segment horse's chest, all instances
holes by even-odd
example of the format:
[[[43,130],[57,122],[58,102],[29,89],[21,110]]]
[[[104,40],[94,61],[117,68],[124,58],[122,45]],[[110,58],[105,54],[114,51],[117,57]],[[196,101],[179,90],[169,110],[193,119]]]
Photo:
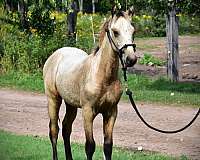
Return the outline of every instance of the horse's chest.
[[[81,101],[81,106],[88,105],[88,104],[95,108],[96,111],[99,112],[103,112],[104,110],[114,106],[116,106],[119,101],[122,94],[122,90],[121,83],[119,80],[116,80],[109,85],[95,84],[96,83],[92,84],[91,82],[87,84],[83,91],[81,91],[81,97],[80,95]]]
[[[112,83],[110,86],[106,87],[105,91],[102,95],[99,100],[99,107],[102,108],[106,108],[110,106],[117,105],[117,104],[119,101],[122,94],[122,90],[120,81],[115,81],[117,82]]]

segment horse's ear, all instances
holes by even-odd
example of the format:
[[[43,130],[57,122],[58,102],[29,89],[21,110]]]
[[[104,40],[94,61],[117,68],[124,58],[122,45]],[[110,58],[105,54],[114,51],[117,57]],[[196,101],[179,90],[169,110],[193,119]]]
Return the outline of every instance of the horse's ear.
[[[106,32],[108,31],[109,21],[108,20],[104,23],[103,28],[104,28]]]
[[[132,5],[128,10],[127,12],[130,18],[131,17],[134,15],[134,7]]]
[[[117,11],[117,6],[115,5],[113,5],[112,8],[111,14],[112,12],[112,16],[113,18],[116,13]]]

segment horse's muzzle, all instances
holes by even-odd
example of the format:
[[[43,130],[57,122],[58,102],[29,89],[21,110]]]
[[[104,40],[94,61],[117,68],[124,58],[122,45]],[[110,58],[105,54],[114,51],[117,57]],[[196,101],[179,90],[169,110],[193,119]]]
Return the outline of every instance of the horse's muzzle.
[[[134,55],[130,55],[126,57],[126,59],[125,63],[126,67],[131,67],[135,65],[137,61],[137,57]]]

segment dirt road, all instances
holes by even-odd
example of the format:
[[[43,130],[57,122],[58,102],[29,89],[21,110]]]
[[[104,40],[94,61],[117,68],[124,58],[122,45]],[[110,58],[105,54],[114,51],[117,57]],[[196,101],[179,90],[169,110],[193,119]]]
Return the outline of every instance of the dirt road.
[[[156,151],[173,155],[185,155],[195,160],[200,159],[200,117],[198,117],[195,123],[188,129],[179,134],[167,135],[155,132],[149,129],[140,121],[130,105],[131,104],[120,102],[119,107],[119,111],[117,120],[114,131],[114,145],[134,149],[140,146],[142,146],[144,150],[149,150]],[[0,89],[0,129],[13,132],[19,134],[43,135],[48,136],[48,123],[47,104],[46,97],[42,94],[31,93],[4,89]],[[155,126],[164,129],[170,129],[170,130],[179,128],[186,124],[194,115],[197,109],[182,107],[172,107],[138,103],[139,109],[146,120]],[[78,114],[73,126],[72,140],[75,142],[85,142],[84,133],[81,114],[81,110],[79,110]],[[102,144],[103,137],[102,134],[102,118],[99,114],[95,120],[94,127],[94,136],[97,143]],[[62,119],[66,108],[62,105],[60,115],[62,121]]]

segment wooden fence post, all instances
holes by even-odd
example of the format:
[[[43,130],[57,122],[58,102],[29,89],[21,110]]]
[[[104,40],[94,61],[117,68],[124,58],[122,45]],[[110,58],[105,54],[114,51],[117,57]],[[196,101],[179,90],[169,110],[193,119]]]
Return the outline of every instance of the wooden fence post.
[[[173,1],[169,10],[169,12],[166,19],[166,23],[167,41],[167,74],[169,78],[173,81],[178,81],[179,79],[179,53],[178,36],[178,29],[179,21],[177,16],[176,15],[176,11],[175,2]]]

